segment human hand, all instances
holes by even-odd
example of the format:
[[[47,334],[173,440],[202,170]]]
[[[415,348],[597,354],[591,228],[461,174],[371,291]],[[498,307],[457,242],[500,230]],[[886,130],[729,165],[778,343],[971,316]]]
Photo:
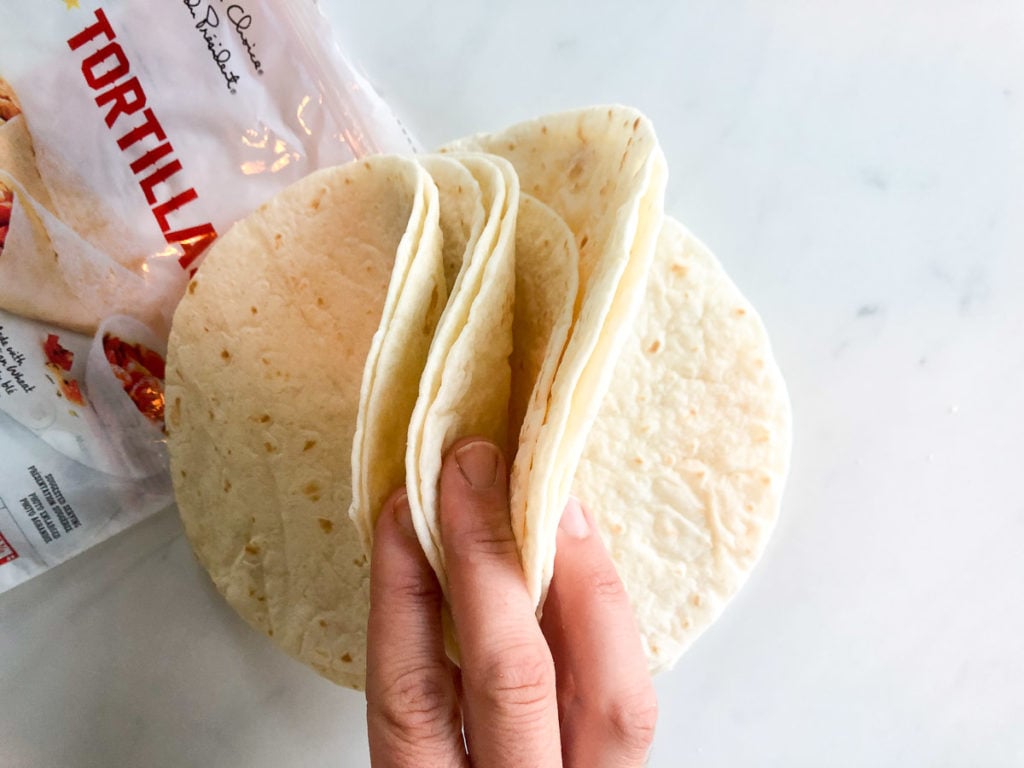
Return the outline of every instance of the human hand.
[[[628,768],[642,765],[652,741],[657,713],[654,691],[627,596],[593,523],[575,500],[568,504],[559,527],[554,572],[541,623],[537,622],[523,576],[509,520],[506,466],[498,448],[483,439],[464,439],[445,456],[440,482],[441,530],[448,568],[451,611],[461,655],[461,671],[449,661],[443,649],[440,588],[414,534],[406,494],[398,492],[387,501],[377,524],[371,566],[371,605],[368,625],[367,714],[371,760],[374,768],[424,768],[431,767]]]

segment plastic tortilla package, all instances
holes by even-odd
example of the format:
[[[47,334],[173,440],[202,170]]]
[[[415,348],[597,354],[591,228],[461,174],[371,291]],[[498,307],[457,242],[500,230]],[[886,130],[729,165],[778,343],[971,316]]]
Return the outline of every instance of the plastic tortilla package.
[[[9,4],[0,33],[0,591],[6,590],[173,503],[163,424],[164,357],[171,315],[206,249],[220,233],[282,189],[315,170],[381,152],[410,153],[412,146],[397,120],[337,49],[326,21],[312,2],[194,0],[156,4],[133,0],[68,1]]]

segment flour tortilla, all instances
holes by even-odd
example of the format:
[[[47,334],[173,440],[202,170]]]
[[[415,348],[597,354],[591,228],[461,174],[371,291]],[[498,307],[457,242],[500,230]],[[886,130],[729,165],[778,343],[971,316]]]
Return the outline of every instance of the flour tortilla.
[[[642,308],[614,371],[613,382],[592,429],[574,481],[574,492],[593,512],[632,602],[652,672],[668,669],[720,613],[728,599],[742,586],[764,549],[778,514],[790,455],[791,415],[787,391],[761,320],[711,253],[678,222],[666,217],[659,239],[656,258]]]
[[[419,258],[421,246],[429,244],[429,178],[416,162],[394,156],[317,172],[290,187],[227,232],[211,248],[175,314],[169,345],[166,397],[171,465],[180,514],[198,559],[236,612],[288,653],[340,685],[363,688],[369,574],[360,538],[347,517],[352,495],[350,458],[364,366],[382,315],[394,264]]]
[[[162,334],[167,332],[161,306],[163,300],[141,275],[110,259],[53,213],[51,198],[36,168],[32,142],[23,116],[19,115],[0,126],[0,186],[11,190],[14,200],[11,223],[5,245],[0,251],[0,309],[86,334],[93,334],[106,317],[116,314],[131,314]]]
[[[550,208],[531,196],[521,195],[516,234],[515,303],[513,326],[513,351],[511,356],[510,439],[505,453],[510,456],[534,456],[557,371],[571,330],[578,289],[578,251],[573,234],[563,220]],[[521,483],[514,473],[526,470],[527,466],[521,459],[513,464],[511,486]]]
[[[542,606],[553,570],[555,533],[589,429],[609,383],[612,368],[640,302],[661,224],[667,169],[650,120],[632,108],[612,106],[565,112],[520,124],[499,133],[473,136],[450,145],[449,150],[475,149],[507,157],[520,177],[523,191],[537,198],[561,217],[575,235],[579,254],[579,294],[573,327],[542,417],[534,414],[529,421],[541,420],[534,443],[515,457],[510,488],[512,526],[518,544],[529,591],[538,609]]]
[[[389,338],[386,350],[377,352],[372,348],[365,370],[352,455],[353,499],[349,513],[360,532],[367,557],[371,554],[374,527],[382,505],[393,490],[405,484],[405,442],[427,356],[438,321],[447,304],[447,299],[471,258],[485,223],[481,187],[467,168],[455,158],[428,156],[419,160],[437,188],[430,190],[439,200],[439,224],[443,245],[440,259],[420,260],[420,275],[410,274],[407,278],[414,296],[420,295],[418,308],[403,294],[390,316],[386,309],[378,335]]]
[[[421,545],[447,596],[447,573],[440,533],[438,490],[443,453],[458,439],[471,434],[486,437],[503,446],[507,438],[515,274],[515,238],[519,199],[519,182],[508,161],[473,153],[459,153],[451,155],[473,175],[481,190],[486,219],[480,235],[457,276],[449,300],[437,328],[420,384],[418,398],[409,424],[406,454],[406,481],[412,518]]]
[[[8,235],[0,256],[0,309],[91,336],[107,316],[118,314],[128,314],[140,319],[152,328],[165,332],[166,327],[159,299],[140,275],[124,268],[96,249],[35,200],[21,183],[0,169],[0,183],[12,191],[14,201]]]

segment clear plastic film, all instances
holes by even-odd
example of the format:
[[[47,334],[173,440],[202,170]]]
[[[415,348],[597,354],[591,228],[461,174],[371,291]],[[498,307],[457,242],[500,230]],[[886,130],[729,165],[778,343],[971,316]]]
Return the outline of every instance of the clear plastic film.
[[[207,247],[231,224],[289,184],[317,169],[380,152],[411,152],[411,142],[388,108],[342,56],[322,15],[312,2],[185,0],[175,2],[63,0],[59,2],[9,4],[0,27],[0,592],[99,542],[173,502],[162,423],[163,358],[172,312]]]

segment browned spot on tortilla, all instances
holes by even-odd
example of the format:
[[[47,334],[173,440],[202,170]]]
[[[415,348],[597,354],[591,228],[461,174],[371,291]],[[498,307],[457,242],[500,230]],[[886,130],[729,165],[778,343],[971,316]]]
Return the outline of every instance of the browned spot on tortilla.
[[[327,626],[327,622],[323,619],[319,619],[318,623],[321,627],[325,627]]]
[[[273,444],[269,442],[265,442],[264,445],[266,452],[271,453],[275,452],[276,448]]]
[[[507,149],[508,151],[512,151],[515,149],[515,145],[512,141],[507,144]]]
[[[321,517],[317,519],[320,526],[324,533],[331,533],[333,529],[333,524],[331,520]]]
[[[273,629],[272,628],[268,628],[267,633],[269,637],[273,637],[274,633]]]
[[[280,233],[275,233],[274,238],[274,246],[276,250],[281,247],[283,240],[283,235]]]
[[[578,179],[583,172],[584,161],[580,158],[577,158],[567,173],[567,177],[572,180]]]
[[[347,663],[352,663],[353,659],[350,653],[346,652],[340,658],[342,662]]]
[[[245,545],[244,549],[247,554],[254,555],[259,555],[261,551],[259,546],[251,543]]]
[[[231,480],[225,479],[223,486],[225,493],[230,492],[232,485],[230,481]]]
[[[316,440],[306,440],[303,448],[303,452],[309,451],[316,446]]]
[[[231,355],[229,351],[227,349],[223,349],[221,352],[221,358],[227,361],[231,359]]]
[[[271,415],[264,413],[258,417],[258,422],[265,424],[271,422]]]
[[[737,308],[734,313],[738,316],[743,316],[746,314],[746,310],[743,308]]]
[[[188,286],[188,293],[193,295],[196,290],[198,284],[196,280],[191,280]]]
[[[372,166],[371,167],[371,163],[367,162],[364,162],[363,164],[365,169],[368,170],[370,170]]]
[[[703,600],[701,596],[695,593],[691,596],[691,601],[694,606],[699,607],[703,604]]]
[[[318,482],[314,480],[315,481],[311,481],[304,486],[302,490],[305,495],[309,496],[313,496],[319,493],[320,489]]]
[[[673,274],[680,277],[685,276],[688,270],[686,266],[678,262],[674,262],[671,266],[670,269]]]
[[[580,240],[579,247],[582,250],[586,246],[589,241],[589,235],[584,234]]]
[[[660,340],[654,340],[647,349],[648,354],[654,354],[658,352],[661,348],[661,344]]]
[[[637,117],[633,124],[633,130],[635,131],[637,130],[640,123],[640,117]]]
[[[186,478],[187,476],[187,474],[185,470],[181,470],[180,473],[180,474],[182,478]]]
[[[548,129],[546,125],[542,125],[540,130],[543,135],[547,135],[548,131]]]

